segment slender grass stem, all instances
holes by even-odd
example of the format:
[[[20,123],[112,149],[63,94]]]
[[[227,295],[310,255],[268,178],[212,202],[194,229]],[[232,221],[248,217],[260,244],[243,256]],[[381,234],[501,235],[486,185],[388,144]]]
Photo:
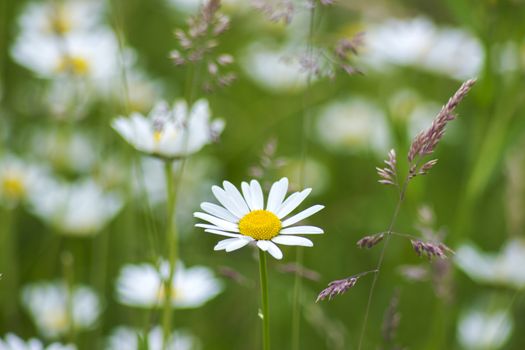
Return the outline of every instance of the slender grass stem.
[[[169,273],[168,277],[164,283],[164,297],[162,321],[163,333],[163,350],[167,349],[170,338],[171,332],[172,316],[173,312],[171,302],[171,297],[173,293],[172,286],[175,272],[178,249],[178,237],[175,222],[175,210],[176,196],[173,178],[173,161],[165,161],[165,172],[167,191],[167,205],[166,240],[168,252],[169,266]]]
[[[367,324],[372,300],[376,285],[385,256],[386,249],[392,235],[393,228],[396,222],[402,204],[404,200],[407,187],[409,180],[408,174],[399,192],[399,197],[388,229],[386,232],[386,238],[380,254],[378,262],[376,266],[376,272],[374,275],[371,287],[369,294],[364,318],[359,340],[358,350],[361,350],[363,345],[364,336],[366,332]]]
[[[263,350],[270,350],[270,339],[269,318],[268,295],[268,283],[267,272],[266,253],[259,249],[259,262],[260,276],[261,298],[261,307],[262,323],[263,345]]]

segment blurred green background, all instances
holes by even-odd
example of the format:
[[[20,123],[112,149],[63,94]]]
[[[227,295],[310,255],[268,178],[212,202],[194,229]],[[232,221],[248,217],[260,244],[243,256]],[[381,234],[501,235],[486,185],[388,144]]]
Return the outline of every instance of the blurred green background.
[[[175,326],[191,330],[205,349],[256,349],[260,347],[258,264],[251,248],[230,253],[212,252],[216,239],[193,227],[192,215],[200,201],[211,200],[211,185],[226,179],[237,185],[250,178],[268,141],[276,140],[275,158],[283,158],[284,164],[264,169],[263,182],[270,183],[285,175],[298,187],[301,156],[307,153],[306,185],[314,189],[305,206],[321,203],[327,207],[310,221],[326,231],[325,235],[314,237],[315,246],[304,250],[304,266],[321,274],[318,281],[303,280],[300,349],[357,349],[372,276],[363,277],[349,292],[330,301],[315,303],[316,295],[331,281],[375,268],[381,247],[361,250],[354,243],[364,235],[387,230],[397,200],[394,190],[378,184],[375,167],[381,165],[391,147],[397,151],[400,168],[405,171],[405,154],[418,128],[429,126],[433,116],[466,78],[476,75],[478,82],[458,109],[459,119],[451,124],[435,155],[440,161],[427,177],[417,177],[410,185],[395,231],[417,234],[418,208],[425,204],[435,213],[434,229],[446,232],[445,243],[455,250],[467,241],[496,255],[507,241],[523,238],[525,207],[525,117],[525,2],[520,0],[388,1],[358,2],[341,0],[330,6],[316,5],[313,46],[327,51],[340,39],[365,31],[364,42],[352,64],[364,73],[350,76],[339,70],[334,78],[317,77],[307,89],[302,72],[293,86],[264,84],[255,72],[262,67],[250,64],[254,47],[265,49],[288,48],[294,53],[306,51],[309,11],[304,2],[295,1],[295,14],[290,25],[272,23],[246,1],[228,2],[221,11],[231,18],[230,29],[219,38],[218,52],[230,53],[236,61],[229,69],[238,76],[232,86],[206,93],[200,87],[206,76],[206,67],[199,67],[192,99],[207,97],[214,117],[223,118],[227,123],[218,143],[209,146],[188,161],[177,211],[181,242],[181,256],[186,265],[205,265],[220,273],[223,266],[235,269],[249,280],[244,286],[224,277],[225,291],[201,308],[174,311]],[[20,288],[30,282],[63,278],[62,251],[72,252],[75,282],[91,285],[102,299],[103,312],[95,328],[77,335],[79,349],[103,348],[104,338],[119,324],[141,328],[159,321],[142,310],[123,306],[115,301],[115,279],[123,264],[153,261],[163,247],[149,238],[164,231],[164,205],[147,204],[132,185],[140,158],[110,127],[111,120],[134,109],[124,102],[126,66],[116,73],[110,91],[89,98],[78,119],[58,117],[47,94],[54,79],[42,78],[13,59],[12,50],[21,30],[18,19],[30,1],[2,1],[0,24],[1,55],[0,156],[14,154],[28,162],[41,164],[68,181],[90,176],[124,196],[124,208],[99,233],[84,237],[62,235],[38,218],[23,203],[1,207],[1,335],[12,332],[25,339],[40,336],[20,302]],[[448,260],[444,267],[415,255],[408,241],[394,237],[390,242],[374,296],[364,344],[364,349],[395,349],[384,344],[381,330],[385,312],[395,291],[399,291],[399,325],[394,343],[409,349],[472,349],[458,340],[458,321],[467,310],[499,308],[506,311],[514,327],[503,344],[479,348],[524,349],[525,307],[520,291],[504,282],[477,283]],[[151,99],[138,109],[147,113],[153,101],[164,99],[171,101],[188,95],[188,66],[174,66],[168,54],[178,46],[173,29],[186,27],[187,10],[175,1],[116,0],[103,2],[102,22],[118,34],[120,44],[134,51],[134,64],[154,86]],[[269,260],[272,348],[289,349],[291,341],[291,317],[294,274],[280,272],[283,264],[295,261],[296,248],[284,247],[284,261]],[[34,135],[55,130],[84,134],[89,141],[86,150],[67,160],[68,142],[46,151]],[[431,269],[425,281],[410,281],[400,273],[400,266],[413,265]],[[262,76],[286,75],[269,64]],[[93,159],[86,168],[74,169],[84,157]],[[340,103],[334,117],[327,117],[334,103]],[[12,270],[17,271],[17,281],[7,278]],[[57,95],[67,93],[65,84]]]

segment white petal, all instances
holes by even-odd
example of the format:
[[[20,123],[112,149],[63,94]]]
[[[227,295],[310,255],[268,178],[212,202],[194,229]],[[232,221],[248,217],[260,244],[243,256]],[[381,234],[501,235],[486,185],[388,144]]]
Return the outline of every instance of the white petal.
[[[322,205],[315,205],[311,207],[302,211],[295,215],[289,218],[282,223],[282,227],[286,227],[296,223],[316,213],[324,208],[324,206]]]
[[[266,210],[271,212],[276,213],[281,206],[287,192],[288,188],[288,178],[283,178],[272,185],[269,195]]]
[[[213,249],[214,250],[224,250],[231,243],[235,242],[241,239],[242,238],[227,238],[220,241],[218,242]]]
[[[268,251],[273,257],[277,259],[282,259],[283,255],[281,251],[275,244],[270,241],[264,240],[259,240],[258,242],[257,240],[257,245],[260,249],[264,251]]]
[[[258,240],[256,244],[261,250],[266,251],[268,250],[269,242],[270,241],[264,240]]]
[[[264,201],[262,189],[258,181],[256,180],[251,180],[250,185],[251,189],[252,201],[253,206],[252,210],[256,210],[263,209],[264,207]]]
[[[230,252],[241,248],[245,246],[251,242],[248,240],[243,239],[239,239],[236,241],[231,243],[225,248],[226,252]]]
[[[279,233],[282,234],[312,234],[323,234],[324,232],[321,228],[313,226],[293,226],[295,227],[290,227],[282,229]]]
[[[237,222],[237,218],[224,208],[218,205],[212,203],[204,202],[200,205],[201,209],[212,215],[230,222],[235,223]]]
[[[250,210],[246,203],[246,202],[241,194],[235,186],[231,183],[227,181],[223,181],[223,186],[226,192],[233,201],[234,203],[242,214],[243,216],[247,214]]]
[[[209,224],[199,223],[198,223],[194,226],[206,229],[213,229],[223,231],[238,233],[240,231],[237,229],[227,229],[217,226]]]
[[[229,237],[233,237],[240,238],[245,237],[245,236],[238,234],[232,233],[214,229],[205,229],[205,232],[211,233],[223,236]]]
[[[273,238],[272,239],[273,242],[280,244],[294,246],[302,246],[311,247],[313,246],[313,242],[306,238],[297,236],[282,236],[280,235]]]
[[[222,228],[226,230],[237,230],[238,228],[237,224],[232,223],[225,220],[223,220],[208,214],[197,212],[193,214],[195,218],[196,217],[211,223]]]
[[[312,189],[308,188],[300,192],[296,192],[291,195],[286,199],[278,210],[277,213],[278,218],[281,219],[286,216],[301,204],[305,198],[309,195]]]
[[[268,246],[268,251],[274,258],[279,260],[282,259],[283,255],[283,254],[279,247],[272,242],[268,241],[269,245]]]
[[[251,192],[250,185],[246,182],[242,182],[241,185],[243,195],[250,210],[254,210]]]
[[[207,224],[203,224],[202,222],[200,222],[196,224],[195,223],[195,227],[206,228],[211,228],[212,230],[216,230],[232,232],[239,232],[239,230],[237,229],[226,229],[218,226]]]
[[[244,216],[243,212],[240,211],[237,207],[232,198],[230,198],[230,197],[226,191],[218,186],[212,186],[212,191],[215,196],[220,203],[236,217],[240,219]]]
[[[214,247],[215,252],[216,251],[220,250],[224,250],[229,244],[235,241],[239,240],[239,238],[230,238],[219,241]]]

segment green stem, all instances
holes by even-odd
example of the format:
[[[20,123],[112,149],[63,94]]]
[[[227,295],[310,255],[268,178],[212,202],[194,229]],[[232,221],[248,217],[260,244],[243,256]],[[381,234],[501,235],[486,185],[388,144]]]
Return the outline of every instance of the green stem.
[[[259,249],[260,278],[261,296],[262,315],[262,319],[263,345],[263,350],[270,350],[270,339],[269,320],[268,297],[268,289],[267,270],[266,257],[265,252]]]
[[[61,255],[62,268],[67,290],[66,307],[66,311],[68,323],[69,327],[67,336],[69,343],[75,344],[76,336],[76,328],[74,320],[74,306],[73,302],[74,296],[73,297],[74,289],[74,258],[72,253],[68,251],[64,251]]]
[[[177,232],[175,222],[175,210],[176,196],[173,178],[173,161],[165,161],[165,172],[167,191],[167,207],[166,240],[168,252],[169,266],[169,276],[164,282],[164,299],[162,320],[163,330],[163,350],[167,349],[171,334],[172,314],[173,314],[171,302],[173,292],[172,287],[176,265],[178,241]]]
[[[292,350],[299,350],[300,340],[300,332],[301,310],[301,303],[302,277],[300,273],[296,273],[294,283],[293,299],[292,312]],[[296,247],[296,266],[302,266],[303,260],[303,251],[302,247]]]
[[[372,283],[368,297],[363,323],[359,339],[358,350],[362,349],[364,338],[366,331],[371,304],[376,285],[379,275],[384,259],[387,247],[390,240],[395,223],[399,214],[400,209],[405,197],[406,190],[410,179],[408,174],[399,192],[399,196],[395,210],[393,215],[388,229],[386,232],[386,236],[375,271],[374,277]]]

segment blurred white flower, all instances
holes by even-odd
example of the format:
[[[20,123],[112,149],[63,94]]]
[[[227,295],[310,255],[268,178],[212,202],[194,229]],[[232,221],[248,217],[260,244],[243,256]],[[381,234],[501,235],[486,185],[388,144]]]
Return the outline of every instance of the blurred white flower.
[[[86,330],[92,327],[95,323],[101,312],[101,307],[100,302],[95,292],[90,288],[83,286],[74,286],[71,297],[69,294],[71,292],[63,282],[58,281],[54,282],[43,282],[30,284],[23,287],[22,292],[22,303],[24,307],[28,312],[39,331],[44,336],[50,338],[54,338],[62,336],[68,333],[71,327],[76,331]],[[69,314],[67,305],[69,296],[71,298],[72,308],[71,316]]]
[[[332,149],[350,152],[363,151],[370,149],[374,151],[382,156],[388,149],[390,142],[390,137],[389,128],[383,111],[376,105],[367,99],[354,97],[346,100],[333,102],[321,108],[317,122],[317,131],[321,141],[328,147]]]
[[[462,80],[476,76],[481,69],[484,61],[484,53],[483,48],[479,40],[466,31],[456,28],[438,27],[428,19],[423,17],[417,17],[409,20],[391,19],[366,30],[366,39],[367,47],[362,56],[363,62],[377,69],[387,69],[389,65],[414,66],[434,72],[446,74],[455,79]]]
[[[102,188],[90,179],[86,179],[71,183],[60,182],[53,179],[49,179],[46,181],[42,181],[38,189],[30,194],[31,205],[33,213],[56,229],[61,233],[70,235],[81,236],[93,234],[98,232],[112,219],[113,219],[123,206],[123,201],[120,195],[114,192],[109,192]]]
[[[44,173],[43,169],[35,165],[28,163],[12,155],[8,154],[0,157],[0,204],[10,207],[16,206],[22,201],[24,201],[33,190],[40,176]]]
[[[33,338],[25,341],[16,335],[9,332],[4,338],[5,339],[0,339],[0,350],[76,350],[76,346],[72,345],[73,344],[65,345],[58,343],[52,343],[45,347],[40,340]]]
[[[58,171],[85,173],[90,172],[99,157],[98,151],[94,142],[94,135],[85,132],[77,131],[70,133],[65,133],[60,129],[40,129],[38,130],[32,130],[29,143],[31,147],[32,153],[38,159],[52,165]]]
[[[195,102],[190,111],[184,101],[178,101],[171,109],[166,102],[158,102],[146,118],[138,113],[134,113],[129,117],[118,117],[112,122],[112,126],[124,139],[138,150],[148,154],[170,159],[183,157],[197,152],[204,146],[209,143],[221,133],[224,127],[224,120],[216,119],[210,123],[210,110],[207,100],[202,99]]]
[[[126,327],[121,326],[114,329],[108,340],[106,350],[110,350],[139,349],[138,336],[143,335],[141,331]],[[171,342],[167,346],[167,350],[195,350],[200,349],[197,339],[193,335],[186,331],[175,331],[170,338]],[[160,327],[156,327],[151,329],[147,336],[148,341],[147,345],[147,349],[152,350],[162,350],[163,337],[162,330]]]
[[[247,49],[241,60],[242,67],[246,74],[256,83],[263,88],[271,92],[292,92],[302,90],[307,84],[307,80],[308,74],[300,64],[297,59],[291,59],[296,53],[290,48],[269,49],[267,45],[254,44]]]
[[[106,91],[118,76],[120,71],[118,66],[119,50],[118,43],[113,33],[109,29],[102,28],[83,33],[73,33],[63,38],[59,41],[53,37],[45,37],[31,33],[24,33],[18,37],[11,51],[13,59],[33,71],[40,76],[46,78],[55,78],[63,76],[72,76],[85,79],[100,91]]]
[[[456,250],[455,261],[456,265],[466,273],[470,277],[478,282],[503,285],[518,289],[525,287],[525,251],[525,244],[524,240],[514,239],[508,241],[503,247],[501,252],[496,254],[484,253],[480,251],[474,245],[463,245]]]
[[[508,339],[513,329],[513,322],[507,311],[501,310],[486,312],[477,309],[473,309],[463,313],[460,317],[458,325],[458,339],[464,349],[471,350],[498,349],[502,347]]]
[[[151,308],[161,304],[164,300],[165,296],[165,287],[163,283],[169,277],[169,263],[166,261],[161,261],[158,268],[151,264],[127,265],[122,268],[117,281],[117,298],[119,302],[126,305],[140,307]],[[171,301],[174,308],[194,308],[199,307],[220,293],[223,289],[222,284],[213,274],[211,270],[202,266],[194,266],[189,268],[185,268],[182,262],[178,260],[173,282]]]
[[[94,29],[102,18],[103,2],[98,1],[80,0],[68,0],[70,1],[48,2],[30,2],[24,9],[18,20],[19,27],[23,33],[27,33],[38,34],[44,36],[60,36],[67,35],[71,33],[84,32]]]

